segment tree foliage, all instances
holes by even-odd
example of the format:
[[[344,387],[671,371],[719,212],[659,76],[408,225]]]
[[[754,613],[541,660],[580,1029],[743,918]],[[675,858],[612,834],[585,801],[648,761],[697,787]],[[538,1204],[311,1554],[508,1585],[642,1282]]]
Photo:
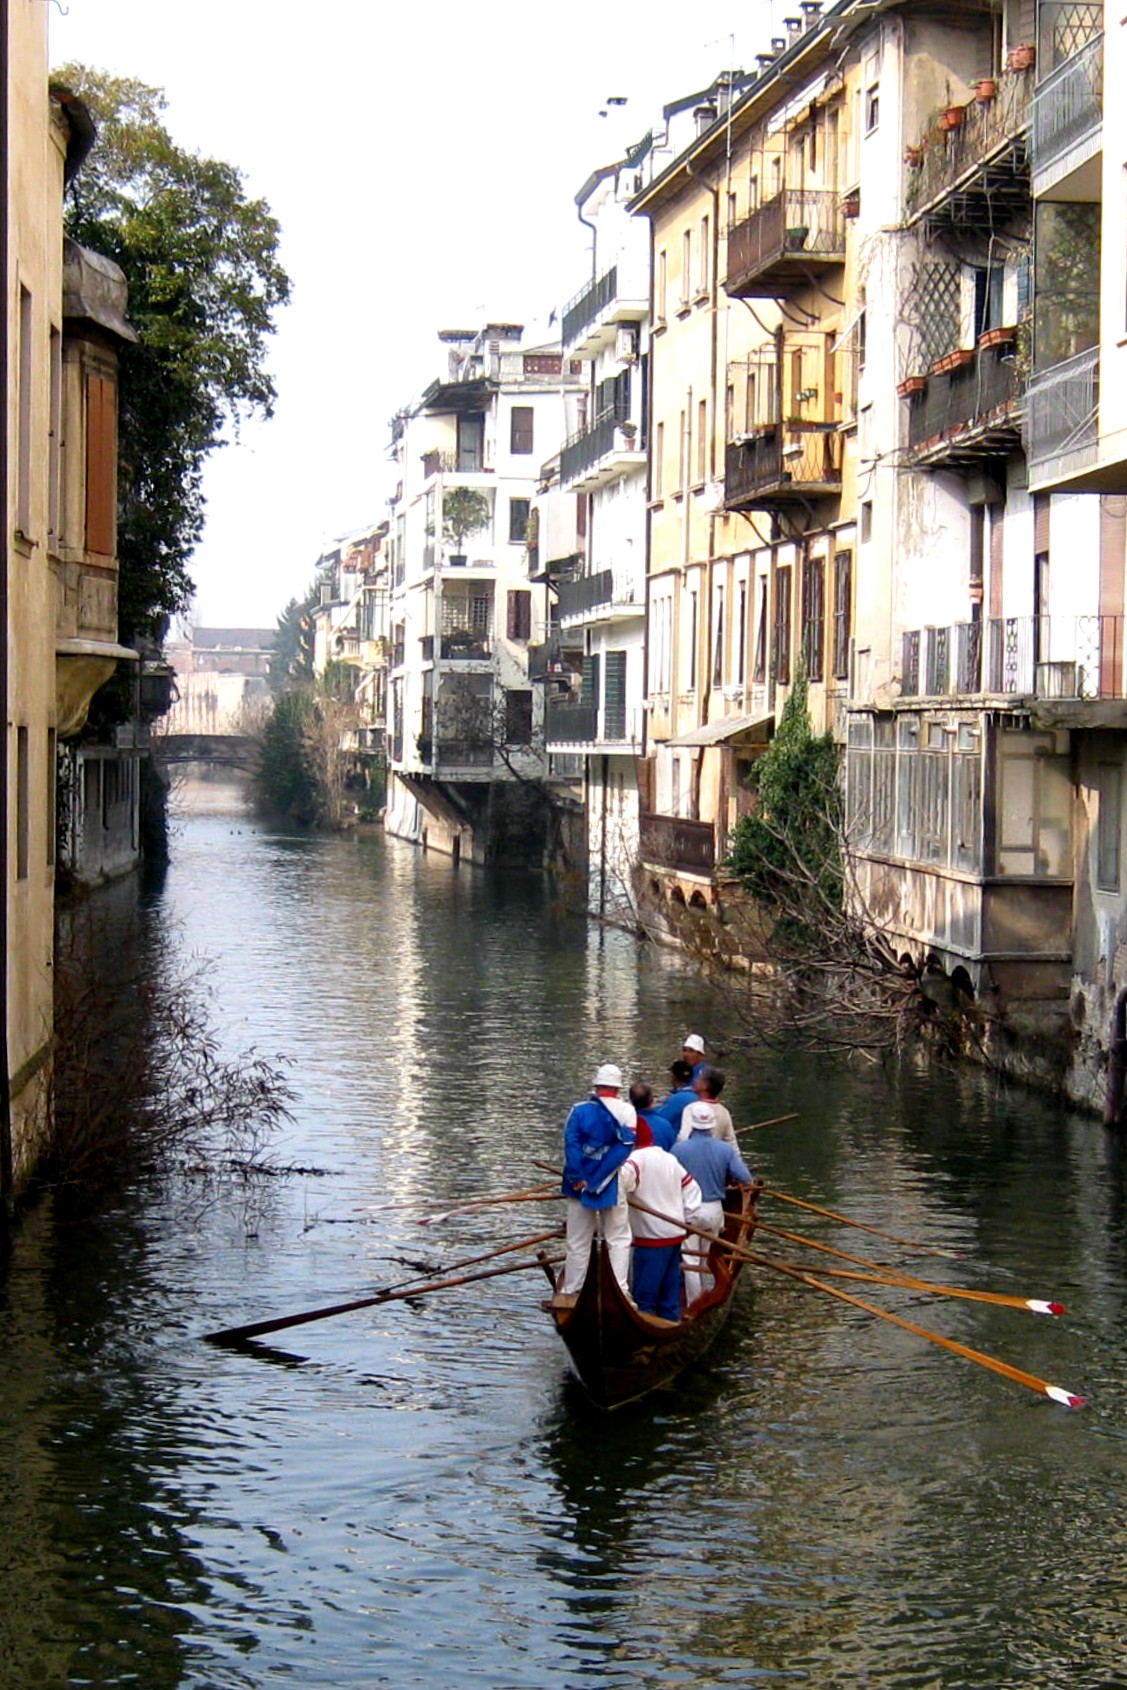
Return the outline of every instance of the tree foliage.
[[[146,84],[71,64],[55,80],[86,101],[98,130],[98,143],[73,184],[66,212],[67,233],[120,265],[129,287],[129,316],[140,342],[122,347],[119,396],[119,623],[123,639],[160,635],[165,617],[186,610],[193,589],[187,565],[204,527],[202,476],[205,457],[254,412],[271,415],[276,391],[265,362],[276,311],[289,297],[290,283],[277,258],[279,227],[264,201],[245,196],[241,175],[233,166],[180,148],[163,126],[164,95]]]
[[[793,941],[815,938],[824,928],[827,914],[841,911],[844,884],[841,837],[843,816],[837,754],[831,735],[815,736],[810,726],[805,678],[799,676],[786,702],[777,732],[768,749],[752,768],[751,784],[758,800],[754,815],[741,818],[733,831],[727,865],[751,897],[773,916],[787,938]]]

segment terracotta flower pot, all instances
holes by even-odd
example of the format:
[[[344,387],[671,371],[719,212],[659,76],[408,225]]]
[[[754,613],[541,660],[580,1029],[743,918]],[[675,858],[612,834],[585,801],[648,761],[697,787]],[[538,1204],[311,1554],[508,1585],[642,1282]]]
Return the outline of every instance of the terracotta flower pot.
[[[928,377],[922,374],[915,374],[904,379],[898,386],[898,395],[903,398],[909,398],[926,390]]]
[[[940,128],[948,133],[954,131],[962,127],[965,117],[965,106],[950,106],[941,116],[939,120]]]
[[[993,99],[997,92],[997,84],[995,78],[981,78],[976,85],[976,98],[981,104]]]
[[[907,146],[905,150],[904,158],[907,165],[912,168],[917,168],[922,164],[923,148],[916,146]]]
[[[1034,44],[1022,44],[1010,50],[1007,62],[1009,70],[1016,71],[1023,71],[1032,68],[1036,61],[1036,49]]]
[[[995,347],[1013,342],[1016,337],[1016,328],[1012,326],[999,326],[985,331],[978,337],[978,347],[985,349]]]
[[[967,366],[975,359],[975,351],[971,348],[960,348],[949,353],[934,363],[932,367],[932,373],[938,375],[949,374]]]

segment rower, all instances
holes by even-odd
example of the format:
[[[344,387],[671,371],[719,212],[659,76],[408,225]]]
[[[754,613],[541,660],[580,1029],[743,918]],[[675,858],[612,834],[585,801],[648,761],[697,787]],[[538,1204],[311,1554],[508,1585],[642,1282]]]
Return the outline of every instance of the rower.
[[[565,1127],[565,1154],[562,1190],[567,1201],[565,1266],[559,1296],[575,1296],[581,1289],[589,1263],[592,1243],[599,1232],[607,1243],[611,1266],[624,1292],[628,1292],[631,1233],[625,1198],[619,1188],[618,1169],[635,1144],[636,1113],[632,1105],[621,1099],[622,1072],[615,1064],[602,1064],[595,1074],[592,1095],[571,1109]]]
[[[696,1224],[707,1231],[719,1232],[724,1218],[723,1199],[728,1183],[751,1184],[752,1175],[733,1145],[715,1136],[715,1105],[701,1099],[684,1111],[684,1124],[689,1127],[689,1136],[676,1142],[672,1153],[680,1165],[693,1176],[701,1192],[702,1200]],[[686,1301],[690,1306],[714,1278],[700,1261],[700,1251],[707,1247],[704,1240],[694,1237],[686,1248],[686,1256],[692,1251],[693,1267],[685,1266]]]
[[[636,1195],[648,1206],[646,1210],[630,1207],[629,1222],[634,1238],[632,1289],[638,1310],[674,1322],[681,1318],[682,1304],[681,1254],[687,1235],[674,1217],[683,1217],[685,1224],[694,1225],[702,1197],[696,1181],[671,1153],[654,1144],[631,1152],[620,1170],[619,1183],[626,1196]]]

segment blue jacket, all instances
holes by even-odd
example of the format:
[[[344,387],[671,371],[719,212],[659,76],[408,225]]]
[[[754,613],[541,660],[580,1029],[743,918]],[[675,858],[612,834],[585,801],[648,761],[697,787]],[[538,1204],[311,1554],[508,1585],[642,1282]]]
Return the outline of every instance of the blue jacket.
[[[709,1128],[696,1129],[673,1146],[673,1155],[698,1182],[704,1201],[717,1201],[723,1198],[728,1180],[748,1184],[752,1177],[741,1157],[730,1143],[715,1138]]]
[[[671,1151],[677,1138],[678,1126],[674,1124],[656,1108],[650,1108],[639,1118],[645,1120],[650,1127],[653,1143],[664,1150]]]
[[[562,1187],[563,1194],[590,1209],[613,1208],[618,1198],[617,1171],[635,1146],[635,1136],[632,1130],[624,1126],[596,1095],[587,1100],[572,1107],[565,1126],[565,1159]],[[586,1190],[575,1189],[580,1182],[586,1182]]]
[[[690,1104],[700,1101],[697,1092],[690,1086],[676,1090],[672,1093],[657,1106],[656,1113],[672,1123],[675,1137],[680,1128],[682,1111]]]

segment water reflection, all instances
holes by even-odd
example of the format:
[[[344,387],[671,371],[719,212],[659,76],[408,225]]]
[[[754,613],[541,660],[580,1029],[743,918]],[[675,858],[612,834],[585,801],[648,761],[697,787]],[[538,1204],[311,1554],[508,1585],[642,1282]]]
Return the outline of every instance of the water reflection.
[[[671,959],[564,917],[520,876],[497,881],[382,841],[293,839],[214,811],[183,823],[165,890],[146,911],[155,943],[209,955],[230,1050],[252,1043],[293,1057],[299,1107],[280,1156],[330,1172],[282,1187],[252,1240],[236,1207],[197,1214],[190,1194],[63,1235],[41,1214],[24,1233],[2,1284],[0,1684],[186,1686],[201,1690],[304,1686],[575,1686],[794,1685],[1090,1690],[1122,1682],[1127,1438],[1124,1158],[1091,1123],[968,1075],[861,1072],[737,1048],[721,1010]],[[887,1306],[1093,1396],[1092,1408],[1074,1417],[895,1329],[787,1283],[743,1279],[729,1325],[702,1367],[679,1389],[604,1421],[575,1394],[534,1274],[291,1330],[251,1355],[200,1345],[201,1331],[342,1299],[535,1231],[552,1208],[489,1209],[420,1229],[428,1204],[532,1182],[535,1161],[556,1153],[562,1115],[604,1056],[657,1079],[690,1026],[731,1047],[729,1092],[738,1125],[797,1109],[798,1122],[754,1136],[747,1148],[773,1183],[965,1256],[940,1272],[1068,1301],[1067,1323],[890,1293]],[[786,1210],[777,1223],[877,1256],[890,1248]]]

